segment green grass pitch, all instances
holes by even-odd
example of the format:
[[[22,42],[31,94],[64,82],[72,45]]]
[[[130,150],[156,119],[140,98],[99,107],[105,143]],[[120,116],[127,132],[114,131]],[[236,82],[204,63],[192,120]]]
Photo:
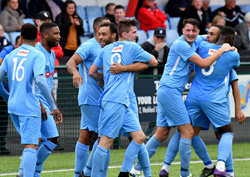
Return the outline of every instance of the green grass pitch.
[[[41,177],[73,177],[74,173],[74,153],[54,153],[47,159],[44,165],[44,173],[42,173]],[[250,143],[245,143],[243,144],[234,144],[233,147],[234,165],[235,175],[238,177],[250,177]],[[0,159],[0,176],[15,177],[17,173],[20,162],[20,156],[2,156]],[[111,156],[110,167],[108,171],[108,177],[117,177],[122,163],[123,157],[125,150],[111,150]],[[158,174],[161,168],[161,165],[164,160],[165,155],[167,147],[160,147],[155,154],[151,160],[152,177],[158,177]],[[201,171],[204,167],[200,160],[192,149],[192,154],[191,159],[190,170],[194,177],[198,177]],[[174,162],[171,166],[170,171],[170,177],[180,176],[180,164],[178,163],[180,160],[178,155]],[[207,148],[212,160],[216,160],[217,154],[217,145],[208,145]]]

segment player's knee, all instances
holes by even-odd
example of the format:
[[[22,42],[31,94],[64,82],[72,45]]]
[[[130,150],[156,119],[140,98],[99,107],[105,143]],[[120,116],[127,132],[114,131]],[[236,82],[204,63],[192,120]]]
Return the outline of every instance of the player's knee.
[[[139,143],[137,144],[142,144],[144,142],[145,138],[145,134],[141,131],[140,131],[135,134],[137,135],[132,137],[134,142]]]
[[[59,137],[55,137],[53,138],[47,139],[53,143],[58,145],[59,143]]]
[[[167,139],[169,134],[170,128],[166,129],[161,129],[163,130],[158,129],[156,130],[155,135],[154,135],[157,140],[161,142],[162,142]]]

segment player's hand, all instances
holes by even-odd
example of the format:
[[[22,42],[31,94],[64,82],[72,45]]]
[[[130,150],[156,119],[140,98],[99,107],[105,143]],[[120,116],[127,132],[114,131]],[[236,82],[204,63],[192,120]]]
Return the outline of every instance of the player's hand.
[[[47,120],[47,114],[46,110],[41,103],[40,107],[41,105],[41,117],[43,121],[46,120]]]
[[[222,51],[223,49],[223,52],[228,52],[226,51],[234,50],[235,47],[233,47],[227,43],[224,43],[221,48]]]
[[[73,75],[73,86],[74,84],[75,88],[79,88],[79,84],[83,85],[81,84],[83,84],[83,80],[80,74],[79,73],[79,72],[75,73]]]
[[[113,74],[119,74],[123,72],[124,72],[124,65],[122,65],[118,63],[113,63],[113,64],[110,68],[110,73]]]
[[[61,123],[62,123],[62,116],[61,112],[57,109],[53,111],[50,113],[51,116],[52,114],[55,120],[56,124]]]
[[[235,117],[238,123],[241,124],[246,120],[246,118],[242,110],[238,111],[235,112]]]

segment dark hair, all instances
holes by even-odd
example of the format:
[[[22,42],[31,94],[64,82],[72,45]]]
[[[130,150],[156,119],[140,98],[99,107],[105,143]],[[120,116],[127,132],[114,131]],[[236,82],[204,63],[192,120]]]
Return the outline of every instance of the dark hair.
[[[105,20],[110,20],[108,18],[104,17],[99,17],[95,18],[95,19],[93,23],[93,26],[94,32],[97,32],[97,28],[100,27],[100,26],[103,22]]]
[[[136,28],[137,24],[136,20],[132,19],[134,20],[128,19],[125,19],[121,20],[118,24],[117,30],[118,28],[118,33],[119,37],[122,37],[122,32],[124,32],[128,33],[130,31],[130,27],[135,26]]]
[[[115,4],[111,2],[112,3],[108,3],[105,7],[106,13],[108,11],[111,6],[115,6]]]
[[[224,27],[225,29],[225,26],[217,25],[212,25],[212,27],[213,27],[219,28],[220,32]]]
[[[75,8],[76,10],[76,7],[77,7],[75,2],[72,0],[67,0],[63,3],[62,8],[61,14],[63,14],[63,18],[66,20],[68,17],[67,10],[66,10],[68,5],[70,4],[74,4]],[[74,14],[73,15],[73,16],[77,15],[77,11],[75,10]]]
[[[18,35],[15,40],[15,44],[17,44],[19,39],[20,39],[20,37],[22,36]]]
[[[225,27],[221,30],[220,37],[219,39],[222,40],[224,40],[224,42],[229,43],[231,45],[235,44],[234,43],[235,37],[236,37],[236,33],[234,29],[231,27],[227,26]]]
[[[110,22],[112,23],[107,22],[102,24],[101,23],[100,28],[103,27],[109,27],[110,29],[111,34],[112,34],[116,33],[117,35],[117,27],[114,23]]]
[[[124,6],[120,5],[116,5],[115,9],[113,10],[119,9],[123,9],[125,12]]]
[[[183,22],[183,28],[187,25],[185,24],[190,24],[199,28],[197,29],[200,29],[200,24],[198,20],[193,18],[187,18],[189,19],[184,19]]]
[[[37,33],[38,31],[36,26],[32,24],[28,23],[24,24],[23,23],[21,30],[21,37],[25,40],[27,40],[34,41],[32,40],[36,41],[37,35]]]
[[[41,25],[39,31],[40,29],[41,37],[43,37],[43,33],[45,33],[50,29],[54,27],[55,27],[59,26],[55,23],[50,22],[46,22]]]

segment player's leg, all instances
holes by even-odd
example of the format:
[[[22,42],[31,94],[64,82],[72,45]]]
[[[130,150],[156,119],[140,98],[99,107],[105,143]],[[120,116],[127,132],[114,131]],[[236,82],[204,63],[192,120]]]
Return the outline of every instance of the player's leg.
[[[100,137],[101,135],[100,141],[93,156],[93,164],[92,169],[91,176],[99,176],[105,170],[105,166],[107,159],[108,155],[108,151],[112,144],[115,138],[118,137],[122,124],[124,117],[126,109],[127,109],[125,105],[117,103],[111,102],[106,102],[102,101],[102,107],[99,119],[99,128],[98,126],[99,132]]]
[[[86,165],[84,169],[84,175],[86,176],[90,176],[91,174],[92,167],[93,157],[94,154],[97,146],[98,144],[98,139],[97,139],[94,144],[92,148],[92,150],[90,156]]]
[[[21,142],[21,144],[24,144],[24,150],[22,155],[23,167],[23,176],[28,177],[33,177],[34,175],[37,159],[37,148],[38,142],[40,135],[41,120],[40,117],[30,117],[18,116],[20,128]]]
[[[179,89],[174,89],[166,87],[163,86],[158,89],[157,94],[158,101],[162,106],[165,115],[166,115],[168,122],[169,126],[177,126],[181,134],[180,142],[179,146],[179,150],[181,162],[181,176],[188,176],[189,174],[189,165],[191,153],[191,140],[193,136],[193,129],[185,106],[183,101],[182,94]],[[167,101],[169,100],[173,100],[171,102]],[[178,108],[176,108],[176,105],[178,105]]]
[[[41,124],[41,134],[42,140],[38,147],[37,154],[37,160],[35,172],[34,177],[40,177],[40,173],[42,172],[44,162],[56,147],[58,145],[59,141],[59,136],[58,132],[54,119],[52,115],[49,115],[50,111],[49,107],[46,107],[45,105],[45,107],[47,114],[47,120],[43,120]]]
[[[90,105],[81,105],[81,115],[82,113],[81,120],[80,135],[75,147],[75,177],[79,177],[77,176],[83,171],[88,158],[89,146],[94,135],[98,128],[98,122],[100,109],[98,106]]]

